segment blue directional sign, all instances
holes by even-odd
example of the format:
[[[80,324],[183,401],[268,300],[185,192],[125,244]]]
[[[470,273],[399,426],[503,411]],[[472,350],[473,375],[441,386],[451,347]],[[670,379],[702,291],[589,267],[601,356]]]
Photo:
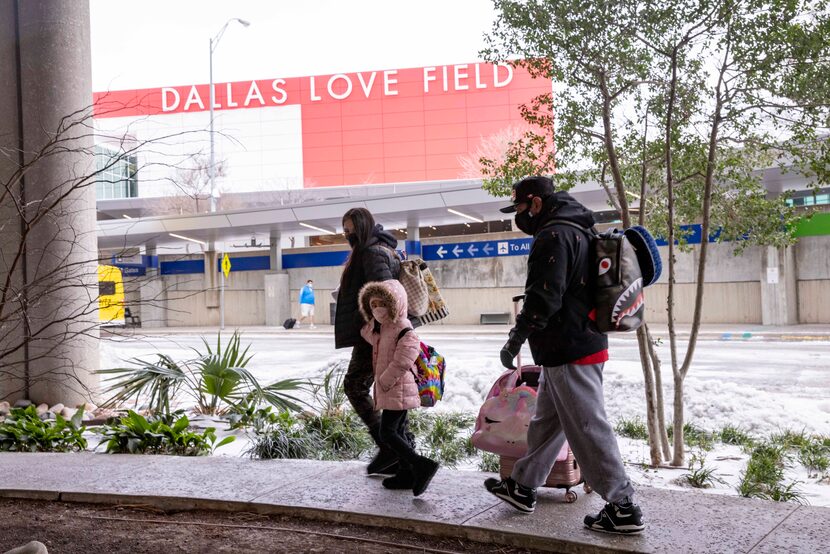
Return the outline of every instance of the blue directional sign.
[[[531,238],[525,239],[512,239],[442,244],[422,245],[422,256],[424,260],[448,260],[507,256],[528,255],[530,251]]]

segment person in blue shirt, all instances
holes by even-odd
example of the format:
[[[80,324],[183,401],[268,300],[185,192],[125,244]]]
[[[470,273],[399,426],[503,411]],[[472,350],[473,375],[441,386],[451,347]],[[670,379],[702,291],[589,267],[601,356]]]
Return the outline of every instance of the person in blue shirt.
[[[302,289],[301,289],[299,297],[300,307],[300,318],[298,322],[297,327],[307,318],[310,322],[309,329],[315,329],[314,320],[315,298],[313,288],[313,282],[310,278]]]

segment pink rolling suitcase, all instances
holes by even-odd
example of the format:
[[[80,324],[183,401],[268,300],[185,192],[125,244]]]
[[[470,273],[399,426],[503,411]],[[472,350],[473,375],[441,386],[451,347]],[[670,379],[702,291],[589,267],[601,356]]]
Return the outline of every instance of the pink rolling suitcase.
[[[522,365],[519,354],[516,370],[506,370],[496,381],[489,392],[486,400],[479,413],[472,438],[473,445],[477,448],[498,454],[500,458],[500,475],[503,479],[509,476],[517,459],[527,452],[527,427],[535,411],[536,392],[542,367],[533,365]],[[566,441],[543,487],[566,488],[565,502],[574,502],[578,496],[576,492],[569,489],[583,483],[580,469]],[[513,298],[514,315],[518,314],[518,304],[525,296],[521,295]],[[590,493],[590,488],[585,484],[585,491]]]

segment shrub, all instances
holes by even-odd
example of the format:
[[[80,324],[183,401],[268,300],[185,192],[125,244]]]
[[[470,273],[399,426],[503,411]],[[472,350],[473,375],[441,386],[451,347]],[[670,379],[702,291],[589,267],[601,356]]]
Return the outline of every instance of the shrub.
[[[638,416],[634,418],[630,419],[621,418],[617,423],[615,427],[615,432],[621,436],[633,439],[648,440],[648,431],[646,425]]]
[[[715,472],[714,468],[706,467],[705,464],[706,459],[704,453],[692,454],[689,463],[689,473],[682,476],[685,481],[693,487],[698,488],[708,488],[713,487],[716,482],[724,484],[723,480],[715,476]]]
[[[818,437],[813,437],[808,443],[798,448],[798,457],[799,461],[808,471],[808,476],[818,478],[830,468],[830,444],[826,444],[827,440],[823,440]]]
[[[252,458],[267,459],[318,459],[325,448],[325,442],[320,434],[308,429],[293,415],[286,411],[279,413],[274,421],[267,424],[260,428],[255,428],[251,437],[251,445],[244,453]]]
[[[35,452],[67,452],[85,450],[88,442],[82,436],[86,429],[82,424],[83,409],[79,409],[69,421],[57,413],[55,421],[41,420],[36,411],[36,407],[32,405],[25,408],[12,408],[4,422],[0,423],[0,451]]]
[[[714,438],[713,434],[692,423],[685,423],[683,427],[684,433],[684,441],[688,446],[700,448],[704,450],[711,450],[714,445]]]
[[[488,452],[482,452],[480,462],[479,460],[478,467],[479,471],[485,472],[498,473],[500,469],[500,465],[499,456],[496,454]]]
[[[299,418],[307,432],[311,435],[318,435],[323,442],[323,449],[320,455],[322,459],[344,460],[357,459],[374,446],[366,428],[362,421],[351,411],[343,411],[341,412],[325,412],[320,414],[306,413],[301,414]]]
[[[725,425],[718,434],[718,437],[722,443],[731,445],[751,447],[755,445],[756,439],[753,437],[741,427],[730,425]]]
[[[422,454],[436,460],[448,467],[456,467],[460,461],[475,454],[476,450],[470,441],[472,426],[475,420],[472,415],[461,412],[455,412],[441,413],[422,410],[414,410],[409,413],[410,429],[414,434],[418,449]]]
[[[201,433],[188,430],[189,420],[182,412],[147,418],[133,411],[129,411],[127,415],[103,427],[104,440],[107,453],[154,454],[168,454],[186,456],[196,456],[210,454],[217,448],[236,440],[233,436],[226,437],[217,443],[217,439],[214,428],[207,428]]]
[[[291,393],[307,386],[305,380],[293,379],[282,380],[263,387],[246,368],[251,356],[247,355],[249,347],[242,349],[240,333],[234,332],[228,344],[223,347],[220,333],[215,348],[203,339],[205,353],[197,351],[195,359],[178,362],[166,355],[160,353],[155,361],[136,359],[130,361],[131,367],[100,370],[100,374],[113,375],[106,380],[111,383],[105,391],[113,395],[104,403],[104,407],[114,407],[129,401],[137,402],[143,397],[147,397],[150,409],[157,414],[168,414],[178,394],[182,392],[191,398],[199,414],[220,415],[246,410],[249,406],[267,403],[279,408],[300,411],[302,402]]]
[[[787,429],[778,433],[774,434],[770,437],[770,442],[789,450],[797,450],[803,447],[808,446],[811,442],[811,438],[807,432],[803,429],[799,432]]]
[[[742,474],[737,490],[743,497],[752,497],[778,501],[788,501],[803,502],[803,496],[796,488],[797,482],[784,483],[784,471],[787,466],[788,458],[786,448],[771,442],[766,442],[758,445],[753,449],[746,468]]]

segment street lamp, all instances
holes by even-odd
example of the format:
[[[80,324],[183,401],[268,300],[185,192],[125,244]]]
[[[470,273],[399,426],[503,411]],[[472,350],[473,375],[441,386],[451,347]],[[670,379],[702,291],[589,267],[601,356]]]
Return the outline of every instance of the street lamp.
[[[215,98],[213,78],[213,54],[221,38],[229,24],[235,21],[246,27],[250,26],[250,22],[239,18],[230,18],[223,26],[216,36],[210,39],[209,47],[210,75],[210,158],[209,175],[210,183],[210,212],[215,212],[216,210],[214,150],[214,106]]]

